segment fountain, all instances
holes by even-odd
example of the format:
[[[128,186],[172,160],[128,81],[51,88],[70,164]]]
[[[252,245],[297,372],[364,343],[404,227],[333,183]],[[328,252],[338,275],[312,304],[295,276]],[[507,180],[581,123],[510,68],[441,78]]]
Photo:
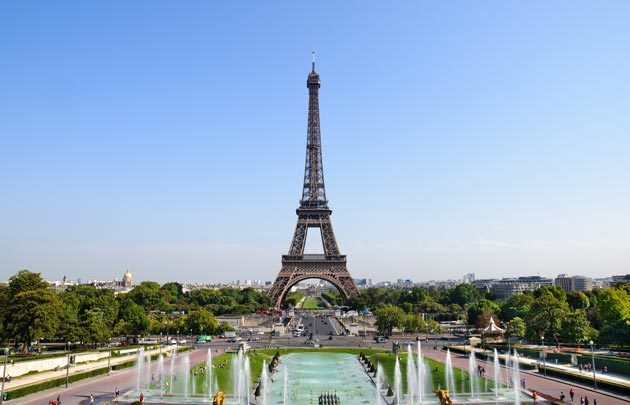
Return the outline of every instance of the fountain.
[[[183,380],[184,392],[184,398],[188,400],[189,388],[189,380],[191,372],[190,371],[190,360],[189,353],[187,353],[183,356],[182,363]]]
[[[260,399],[258,403],[261,405],[267,405],[268,391],[270,382],[269,379],[266,362],[267,361],[263,360],[261,377],[259,381],[259,385]]]
[[[142,377],[143,373],[144,353],[144,347],[140,347],[137,354],[136,363],[136,391],[139,392],[141,388]]]
[[[417,372],[413,357],[412,349],[412,345],[410,343],[407,347],[407,365],[406,369],[407,387],[407,404],[414,405],[414,400],[417,396]]]
[[[173,393],[172,392],[173,388],[173,382],[174,372],[175,368],[174,368],[176,360],[177,354],[177,347],[173,352],[170,364],[170,368],[169,375],[170,373],[169,388],[169,392]]]
[[[152,381],[151,364],[151,356],[150,354],[144,357],[146,357],[146,377],[145,375],[146,380],[145,389],[149,388]]]
[[[513,373],[513,377],[512,375],[513,380],[514,396],[514,405],[520,405],[520,372],[519,368],[518,353],[514,348]]]
[[[475,352],[471,350],[469,354],[469,363],[468,368],[470,383],[470,398],[474,398],[475,391],[477,390],[478,374],[478,367],[476,359]]]
[[[382,403],[382,398],[381,391],[383,383],[383,370],[382,365],[378,362],[377,369],[375,376],[375,385],[376,403],[377,405],[381,405]]]
[[[499,393],[499,387],[500,369],[500,365],[498,353],[497,349],[495,347],[494,352],[493,367],[494,387],[495,391],[495,395],[498,399]]]
[[[418,403],[422,403],[424,395],[424,374],[425,370],[421,352],[421,344],[419,340],[417,343],[417,369],[416,373],[417,381],[417,388],[416,386],[417,391]]]
[[[394,375],[394,399],[393,404],[400,404],[402,399],[402,379],[400,367],[399,360],[398,356],[396,355]]]
[[[241,349],[232,359],[232,368],[233,394],[238,404],[244,402],[249,403],[249,398],[250,394],[249,391],[251,384],[251,375],[249,358]]]
[[[210,400],[213,394],[213,380],[212,357],[212,348],[207,348],[207,354],[205,367],[206,367],[205,386],[207,389],[207,393]]]
[[[446,389],[449,393],[452,398],[456,394],[455,386],[452,361],[450,350],[451,349],[447,349],[447,353],[445,363],[445,377]]]
[[[158,366],[157,370],[158,374],[159,382],[160,397],[162,397],[163,393],[163,384],[164,364],[164,358],[162,354],[160,353],[158,357]]]

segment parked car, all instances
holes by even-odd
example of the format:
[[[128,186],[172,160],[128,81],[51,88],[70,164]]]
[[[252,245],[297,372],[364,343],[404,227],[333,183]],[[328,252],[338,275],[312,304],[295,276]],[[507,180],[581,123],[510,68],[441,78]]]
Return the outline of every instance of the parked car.
[[[227,339],[228,344],[229,343],[234,343],[239,342],[243,339],[240,337],[231,337]]]

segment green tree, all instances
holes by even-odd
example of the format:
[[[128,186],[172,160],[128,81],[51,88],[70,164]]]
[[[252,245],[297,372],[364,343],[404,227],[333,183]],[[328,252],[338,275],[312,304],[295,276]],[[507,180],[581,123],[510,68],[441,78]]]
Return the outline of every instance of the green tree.
[[[4,295],[6,302],[4,317],[5,334],[20,340],[23,344],[26,351],[34,338],[53,337],[58,326],[62,310],[61,304],[56,293],[48,289],[48,284],[42,279],[40,274],[31,272],[27,270],[20,270],[17,274],[11,277]]]
[[[187,330],[192,330],[192,334],[206,334],[213,335],[217,333],[219,326],[217,319],[209,312],[202,308],[196,310],[191,312],[187,316],[185,325]]]
[[[559,344],[559,338],[561,330],[561,323],[565,316],[568,310],[568,305],[564,302],[559,301],[553,294],[543,294],[533,303],[528,315],[526,323],[527,325],[527,333],[530,338],[537,341],[543,336],[548,342],[552,342],[557,345]]]
[[[414,314],[408,314],[404,316],[403,328],[405,332],[410,333],[415,333],[422,332],[426,330],[426,324],[424,320],[420,315]]]
[[[114,330],[116,334],[139,335],[144,335],[148,329],[149,321],[144,309],[133,301],[130,297],[125,296],[120,303],[119,318]]]
[[[580,291],[574,291],[567,294],[567,302],[569,306],[572,310],[580,310],[585,311],[589,308],[590,304],[589,299],[584,292]]]
[[[147,312],[155,310],[162,310],[166,308],[165,292],[160,289],[160,285],[157,282],[145,281],[135,287],[129,292],[126,295],[137,304],[144,308]]]
[[[165,301],[170,304],[178,304],[184,296],[183,290],[183,286],[179,283],[175,282],[169,282],[164,284],[160,288],[164,294]]]
[[[34,273],[27,270],[20,270],[18,273],[10,278],[7,293],[8,300],[10,301],[18,294],[26,291],[41,290],[47,289],[48,285],[42,278],[40,273]]]
[[[630,293],[624,288],[610,288],[597,293],[597,312],[599,313],[601,321],[600,340],[605,343],[615,343],[621,346],[630,340]]]
[[[508,322],[507,321],[506,328],[506,333],[509,337],[513,337],[520,338],[524,337],[526,333],[526,323],[521,317],[515,317]]]
[[[550,295],[554,297],[559,301],[565,303],[567,297],[565,292],[562,288],[555,286],[543,286],[538,289],[534,291],[534,297],[539,298],[546,295]]]
[[[578,309],[566,314],[561,323],[561,337],[565,342],[579,345],[589,341],[593,333],[593,329],[591,328],[583,310]]]
[[[108,326],[102,312],[97,309],[91,309],[82,314],[80,322],[80,338],[85,343],[97,345],[99,343],[107,342],[112,336],[111,330]]]
[[[463,307],[464,306],[473,302],[479,298],[480,294],[476,288],[470,284],[460,284],[450,291],[450,301],[459,305]]]
[[[468,317],[468,323],[476,325],[479,328],[486,326],[488,320],[490,319],[487,317],[484,319],[480,316],[485,313],[489,313],[495,315],[500,312],[500,306],[496,302],[485,299],[482,299],[469,306],[467,313]]]
[[[386,334],[391,335],[394,328],[398,328],[402,327],[405,319],[405,314],[403,310],[391,304],[387,304],[374,311],[374,315],[376,319],[376,326],[379,331]]]
[[[31,341],[44,337],[53,337],[59,324],[59,320],[63,310],[62,306],[55,292],[44,289],[38,289],[18,293],[13,297],[9,305],[6,326],[9,333],[20,340],[24,345],[24,350],[29,349]]]
[[[514,318],[518,317],[522,319],[526,318],[529,311],[534,301],[534,297],[529,294],[518,294],[511,297],[502,304],[501,309],[501,316],[504,321],[508,321]]]

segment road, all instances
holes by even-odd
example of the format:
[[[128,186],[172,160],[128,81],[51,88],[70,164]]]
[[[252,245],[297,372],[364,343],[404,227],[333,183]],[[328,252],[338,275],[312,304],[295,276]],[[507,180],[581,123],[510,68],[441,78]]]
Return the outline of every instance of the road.
[[[332,325],[330,318],[326,317],[321,317],[313,315],[307,314],[302,314],[298,323],[301,324],[305,327],[304,331],[303,336],[308,336],[312,333],[314,337],[329,336],[333,336],[337,335],[337,332]]]

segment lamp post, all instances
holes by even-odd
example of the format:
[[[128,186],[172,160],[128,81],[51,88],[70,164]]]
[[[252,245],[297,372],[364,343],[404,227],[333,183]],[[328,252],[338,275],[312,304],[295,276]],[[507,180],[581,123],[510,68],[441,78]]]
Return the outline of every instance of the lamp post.
[[[5,348],[4,351],[5,356],[3,373],[2,384],[0,391],[0,405],[2,405],[4,400],[4,388],[5,384],[6,374],[8,359],[8,355],[9,351],[8,348]]]
[[[111,372],[111,358],[112,354],[111,347],[111,340],[108,344],[109,355],[108,358],[108,371],[107,375],[109,376]]]
[[[590,342],[592,358],[592,362],[591,364],[593,373],[594,389],[597,390],[596,374],[596,370],[594,356],[594,352],[593,345],[594,343],[591,339]]]
[[[68,350],[67,357],[66,374],[65,384],[65,388],[68,388],[69,375],[70,361],[70,353]]]
[[[543,363],[544,371],[544,375],[546,378],[546,356],[544,342],[544,336],[541,336],[542,350]]]

